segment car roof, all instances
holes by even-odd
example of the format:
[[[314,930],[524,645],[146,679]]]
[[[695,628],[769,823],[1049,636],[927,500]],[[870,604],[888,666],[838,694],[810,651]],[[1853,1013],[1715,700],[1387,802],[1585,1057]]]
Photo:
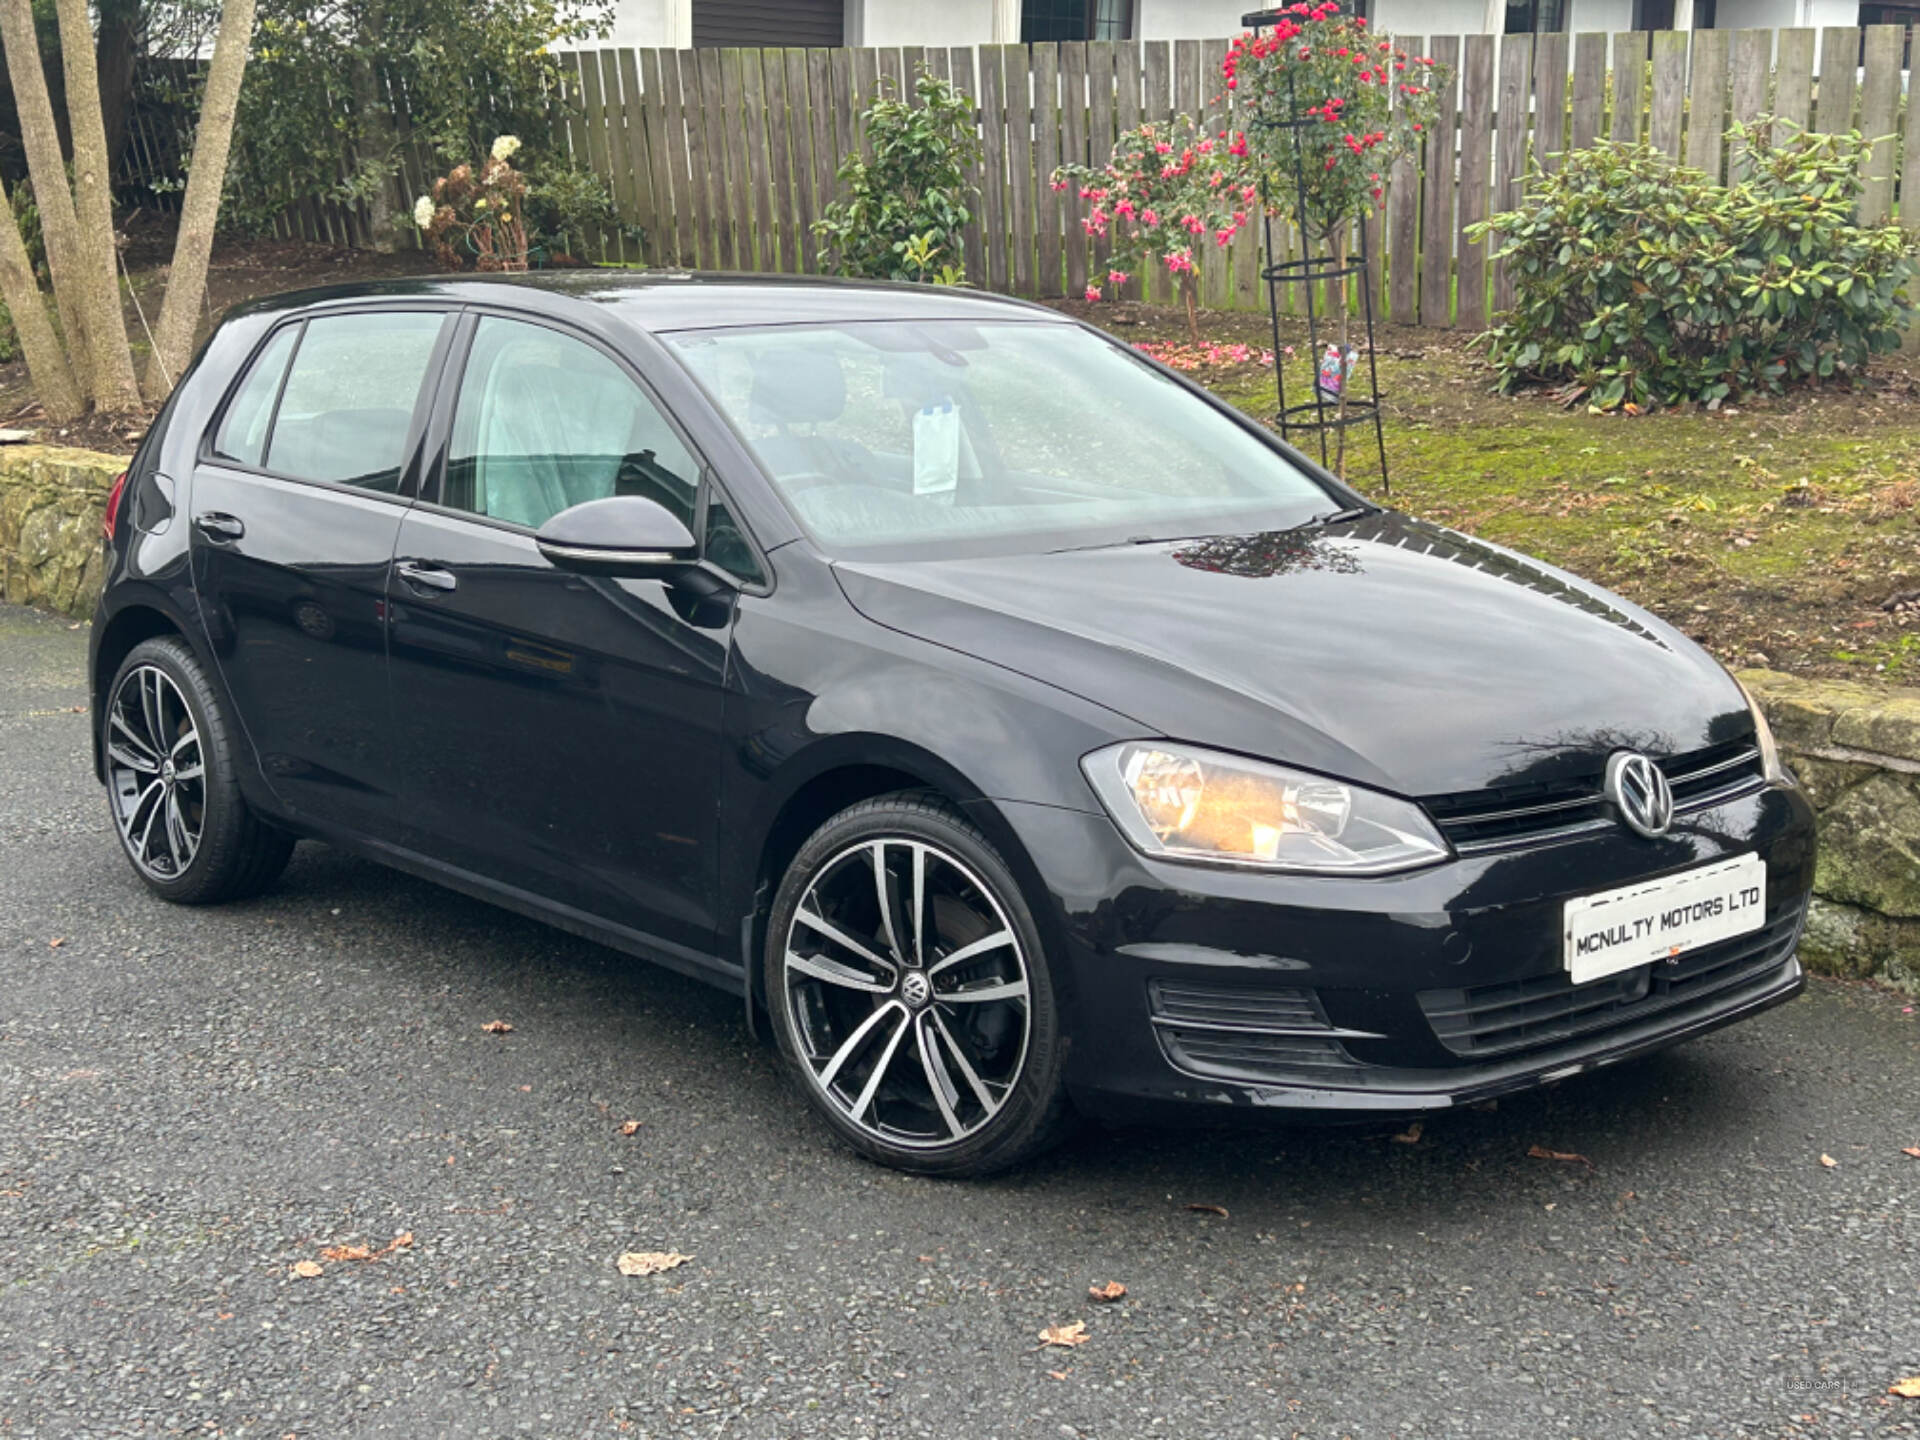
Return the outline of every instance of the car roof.
[[[537,272],[435,275],[351,283],[290,292],[255,300],[232,311],[231,317],[376,299],[426,300],[496,305],[559,316],[581,305],[608,307],[624,322],[649,332],[776,324],[843,323],[867,320],[1022,320],[1072,323],[1063,316],[1036,304],[964,288],[813,277],[658,270],[638,272],[587,269]]]

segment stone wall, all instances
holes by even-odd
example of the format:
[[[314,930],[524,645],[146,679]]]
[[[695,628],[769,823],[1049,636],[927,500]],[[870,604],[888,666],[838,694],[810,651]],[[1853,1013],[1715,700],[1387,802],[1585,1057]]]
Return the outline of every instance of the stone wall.
[[[90,617],[102,583],[101,523],[105,500],[114,478],[127,466],[126,458],[65,447],[34,445],[0,445],[0,597],[14,603],[36,605],[78,618]]]
[[[1784,755],[1808,792],[1819,819],[1820,847],[1814,901],[1802,947],[1802,958],[1813,971],[1849,977],[1873,976],[1911,990],[1920,990],[1920,690],[1881,688],[1841,681],[1803,679],[1771,671],[1746,671],[1741,676],[1765,711]]]

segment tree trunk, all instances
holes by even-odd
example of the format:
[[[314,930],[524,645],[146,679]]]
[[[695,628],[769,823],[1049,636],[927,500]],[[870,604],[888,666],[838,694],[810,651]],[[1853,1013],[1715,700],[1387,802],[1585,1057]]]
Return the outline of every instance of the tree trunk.
[[[7,197],[0,195],[0,294],[5,301],[26,362],[31,385],[49,419],[58,425],[75,419],[84,411],[84,400],[45,309],[44,301]]]
[[[352,79],[357,113],[354,148],[359,174],[377,176],[378,182],[365,197],[372,249],[381,253],[392,253],[397,247],[397,213],[393,198],[393,158],[397,150],[397,138],[391,110],[372,62],[363,54],[356,54],[352,64]],[[368,20],[369,27],[377,27],[382,20],[377,10]]]
[[[94,394],[92,338],[86,326],[79,231],[61,141],[50,99],[29,0],[0,0],[0,29],[36,206],[40,215],[47,262],[73,379],[77,381],[84,396]]]
[[[137,410],[140,399],[121,306],[106,150],[88,0],[56,0],[65,66],[67,101],[73,142],[75,206],[80,226],[80,253],[87,332],[92,342],[96,407],[109,411]]]
[[[140,32],[140,0],[100,0],[98,7],[100,16],[96,52],[106,142],[109,177],[119,174],[126,147]]]
[[[165,398],[190,360],[225,179],[238,102],[254,20],[255,0],[223,0],[221,19],[203,93],[189,175],[165,297],[146,377],[145,393],[154,404]]]

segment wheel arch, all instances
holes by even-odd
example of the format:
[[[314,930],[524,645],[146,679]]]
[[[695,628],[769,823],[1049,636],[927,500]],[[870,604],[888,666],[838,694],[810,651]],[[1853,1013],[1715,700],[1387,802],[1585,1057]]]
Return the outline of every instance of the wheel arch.
[[[91,725],[95,779],[105,782],[103,743],[104,712],[112,679],[133,649],[146,640],[167,635],[177,636],[192,646],[189,630],[181,618],[156,597],[143,595],[118,605],[112,615],[100,623],[92,644],[90,693],[93,721]]]
[[[789,864],[807,839],[833,816],[858,803],[901,791],[928,792],[949,804],[985,835],[1012,871],[1048,950],[1056,949],[1052,912],[1040,874],[995,802],[970,777],[926,749],[890,736],[842,734],[817,746],[783,770],[780,784],[769,787],[760,822],[753,830],[761,838],[751,872],[740,877],[741,940],[750,1000],[765,1004],[762,964],[773,899]],[[1069,1003],[1064,973],[1056,973],[1056,991],[1062,1003]]]

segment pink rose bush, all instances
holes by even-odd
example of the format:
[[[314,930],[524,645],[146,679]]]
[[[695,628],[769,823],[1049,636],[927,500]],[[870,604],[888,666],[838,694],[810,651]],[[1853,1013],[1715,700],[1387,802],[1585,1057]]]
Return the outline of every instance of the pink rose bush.
[[[1221,65],[1226,86],[1235,93],[1246,120],[1253,155],[1282,208],[1291,214],[1297,202],[1296,157],[1304,180],[1309,238],[1318,244],[1339,240],[1348,223],[1365,215],[1384,194],[1384,177],[1396,161],[1416,153],[1439,111],[1440,89],[1451,77],[1429,58],[1411,56],[1388,39],[1372,36],[1364,19],[1346,14],[1331,0],[1317,4],[1295,3],[1273,27],[1237,37]],[[1297,114],[1316,123],[1300,129],[1286,127]]]
[[[1177,281],[1188,312],[1193,341],[1199,343],[1197,314],[1200,268],[1209,253],[1219,254],[1258,213],[1258,198],[1247,137],[1237,132],[1210,133],[1184,114],[1169,122],[1151,122],[1121,134],[1108,163],[1098,168],[1070,164],[1055,171],[1050,180],[1057,191],[1073,186],[1088,207],[1082,223],[1089,236],[1111,241],[1111,267],[1104,281],[1118,291],[1140,268],[1159,262]],[[1088,285],[1085,297],[1090,303],[1103,298],[1099,281]]]

